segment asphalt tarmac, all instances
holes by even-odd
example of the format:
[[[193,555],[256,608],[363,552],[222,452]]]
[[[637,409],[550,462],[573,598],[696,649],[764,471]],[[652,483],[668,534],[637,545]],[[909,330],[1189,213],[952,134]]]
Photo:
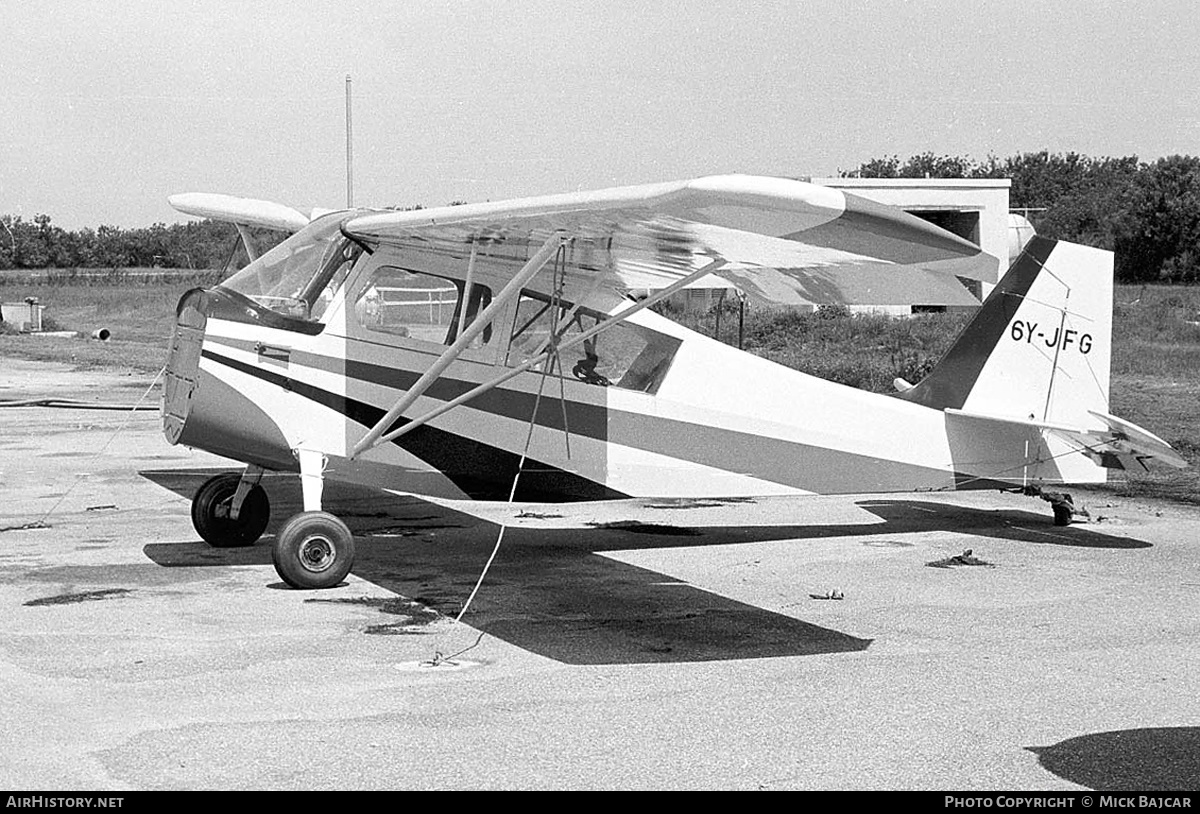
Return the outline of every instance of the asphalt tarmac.
[[[157,414],[23,407],[0,410],[0,788],[92,790],[165,789],[1200,789],[1200,512],[1183,507],[1076,493],[1093,521],[1058,529],[1043,501],[995,492],[725,501],[652,501],[564,506],[445,505],[330,487],[326,508],[342,516],[356,533],[358,562],[346,584],[326,591],[289,590],[271,566],[270,533],[299,506],[299,488],[290,477],[269,481],[274,520],[266,538],[247,549],[212,549],[201,541],[189,522],[189,496],[205,478],[234,464],[165,443]],[[51,397],[132,403],[146,390],[148,378],[0,360],[0,400]],[[510,525],[495,563],[461,623],[454,623],[495,543],[499,521]]]

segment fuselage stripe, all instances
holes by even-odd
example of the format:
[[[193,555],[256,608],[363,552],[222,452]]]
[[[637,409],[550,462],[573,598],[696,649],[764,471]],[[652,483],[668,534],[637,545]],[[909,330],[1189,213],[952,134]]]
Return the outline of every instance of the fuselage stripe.
[[[426,424],[394,441],[397,445],[440,470],[465,493],[476,499],[506,499],[521,457],[503,449]],[[615,499],[629,496],[586,477],[534,459],[527,459],[520,478],[517,499],[545,501]],[[202,357],[278,386],[337,412],[365,427],[371,426],[386,414],[384,410],[358,400],[339,395],[271,370],[266,370],[206,349],[202,351]],[[408,420],[400,418],[390,429],[402,426]]]
[[[710,425],[700,425],[664,417],[631,414],[598,406],[567,401],[568,425],[572,435],[621,445],[678,460],[680,466],[697,465],[814,492],[835,493],[881,492],[907,490],[906,484],[917,483],[926,488],[954,488],[955,481],[971,482],[971,476],[955,473],[951,469],[926,466],[751,434]],[[368,427],[384,414],[382,409],[324,391],[273,371],[264,371],[206,350],[205,355],[247,371],[340,411]],[[528,422],[536,396],[516,390],[486,393],[464,406],[492,415]],[[434,449],[427,439],[432,434],[457,437],[456,447],[468,442],[502,453],[500,449],[426,425],[400,438],[401,447],[445,471],[447,456]],[[402,387],[404,381],[416,381],[416,374],[359,362],[346,365],[357,381],[378,383],[391,387]],[[562,409],[557,398],[542,400],[537,424],[555,429],[563,428]],[[475,385],[459,380],[448,380],[447,388],[439,392],[432,388],[428,394],[449,398]],[[311,367],[325,370],[340,361],[306,354],[306,360],[325,362]],[[503,466],[506,472],[515,472],[516,462]],[[548,463],[539,462],[537,468],[557,469]],[[446,473],[458,484],[462,474]],[[591,415],[592,421],[579,420],[579,415]],[[338,399],[346,403],[344,408],[332,403]],[[393,427],[403,426],[405,419],[400,419]]]

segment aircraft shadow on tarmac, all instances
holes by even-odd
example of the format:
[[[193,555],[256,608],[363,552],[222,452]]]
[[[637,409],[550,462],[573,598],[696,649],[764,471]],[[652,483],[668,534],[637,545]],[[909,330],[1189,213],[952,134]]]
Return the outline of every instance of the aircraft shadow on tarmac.
[[[1200,787],[1200,727],[1162,727],[1111,731],[1085,735],[1069,739],[1047,747],[1028,747],[1038,758],[1043,768],[1068,781],[1099,791],[1167,791],[1194,790]]]
[[[808,655],[866,650],[871,641],[711,593],[668,576],[603,556],[600,552],[946,530],[1035,543],[1090,547],[1143,548],[1149,544],[1079,528],[1052,528],[1047,516],[1021,511],[989,512],[923,500],[860,500],[858,504],[885,522],[845,525],[711,526],[690,527],[632,523],[580,529],[534,529],[509,526],[503,545],[467,618],[471,626],[519,647],[565,663],[588,664],[672,662]],[[323,497],[327,509],[341,517],[356,535],[355,575],[449,616],[457,615],[495,545],[496,524],[423,501],[330,482]],[[270,564],[270,546],[263,542],[251,548],[219,549],[195,541],[147,544],[144,552],[156,563],[165,567]],[[277,477],[265,483],[273,507],[269,535],[302,506],[295,477]],[[219,470],[142,471],[144,477],[189,499],[202,482]]]

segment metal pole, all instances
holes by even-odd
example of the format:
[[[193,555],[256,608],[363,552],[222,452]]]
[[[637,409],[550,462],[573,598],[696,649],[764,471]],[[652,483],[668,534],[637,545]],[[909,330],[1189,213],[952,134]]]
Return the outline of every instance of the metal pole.
[[[739,290],[738,294],[739,302],[738,346],[738,350],[744,350],[744,321],[746,301],[746,297],[744,293]]]
[[[455,336],[461,335],[464,330],[468,307],[471,301],[472,288],[478,248],[478,238],[472,237],[472,247],[467,269],[462,298],[462,304],[459,310],[459,318]]]
[[[0,223],[8,234],[11,242],[11,261],[15,269],[17,266],[17,246],[14,235],[7,221],[8,220],[7,216],[4,218],[0,218]]]
[[[347,207],[351,209],[354,205],[353,198],[353,162],[352,139],[352,118],[351,95],[351,76],[347,73],[345,86],[346,100],[346,139]]]

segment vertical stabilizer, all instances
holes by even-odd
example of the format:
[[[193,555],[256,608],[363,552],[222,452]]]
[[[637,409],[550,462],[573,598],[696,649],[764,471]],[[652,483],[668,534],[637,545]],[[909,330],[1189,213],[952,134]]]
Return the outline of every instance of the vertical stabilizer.
[[[1111,252],[1035,236],[988,297],[977,314],[930,375],[900,397],[937,409],[955,408],[971,413],[1029,421],[1088,426],[1096,422],[1090,411],[1108,413],[1113,285],[1113,256]]]

